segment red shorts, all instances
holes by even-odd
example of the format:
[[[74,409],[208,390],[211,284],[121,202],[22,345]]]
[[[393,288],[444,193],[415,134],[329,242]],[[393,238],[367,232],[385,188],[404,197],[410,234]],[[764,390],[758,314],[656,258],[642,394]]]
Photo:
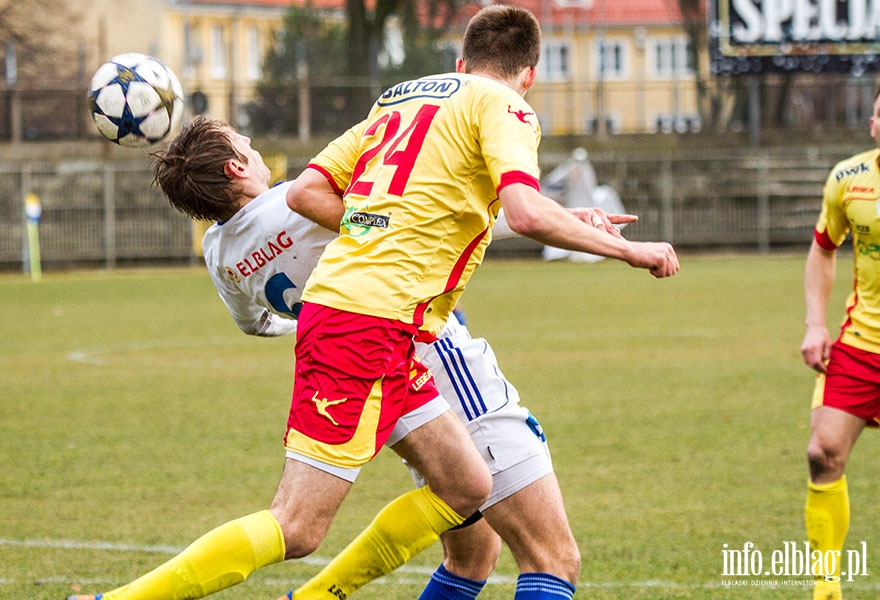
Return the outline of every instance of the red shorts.
[[[370,461],[384,445],[400,417],[422,406],[438,396],[431,372],[414,357],[415,327],[398,321],[346,312],[310,303],[304,303],[298,319],[294,386],[285,442],[288,450],[336,467],[357,468]]]
[[[852,347],[837,341],[832,346],[826,374],[818,377],[814,391],[813,407],[826,406],[838,409],[863,419],[875,427],[880,423],[880,355]]]

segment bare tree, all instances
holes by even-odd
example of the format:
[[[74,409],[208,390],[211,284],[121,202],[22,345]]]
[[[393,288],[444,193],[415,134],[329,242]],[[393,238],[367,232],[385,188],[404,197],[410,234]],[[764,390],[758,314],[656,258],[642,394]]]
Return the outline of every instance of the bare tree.
[[[17,84],[23,87],[72,86],[82,81],[82,50],[80,40],[69,35],[72,23],[80,19],[81,15],[65,0],[0,0],[0,50],[5,58],[3,67],[5,78],[9,79],[12,73],[6,72],[14,59]]]
[[[79,38],[70,36],[71,26],[80,17],[65,0],[0,0],[0,46],[2,75],[0,89],[6,88],[0,100],[0,136],[17,142],[25,138],[32,139],[82,134],[86,114],[84,90],[79,89],[86,77],[84,48]]]
[[[706,28],[707,0],[668,0],[672,2],[676,2],[683,18],[683,27],[690,41],[689,48],[692,63],[695,67],[695,80],[697,92],[697,103],[701,121],[706,125],[713,127],[717,125],[722,110],[721,97],[711,89],[700,65],[700,57],[708,46],[708,32]]]

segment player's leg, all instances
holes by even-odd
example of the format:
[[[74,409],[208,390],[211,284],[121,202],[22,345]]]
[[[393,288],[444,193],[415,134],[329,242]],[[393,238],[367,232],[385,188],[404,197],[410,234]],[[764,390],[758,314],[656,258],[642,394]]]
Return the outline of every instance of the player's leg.
[[[440,415],[411,430],[391,447],[404,459],[425,469],[428,485],[402,495],[385,507],[368,527],[318,574],[293,592],[293,598],[339,600],[327,590],[336,590],[347,596],[370,581],[392,571],[435,542],[442,532],[462,523],[465,515],[474,514],[487,496],[492,483],[489,473],[463,426],[440,397],[436,399],[435,406],[443,405],[442,411],[428,410]]]
[[[480,518],[475,522],[465,526],[457,527],[443,533],[440,538],[444,549],[444,561],[432,575],[418,600],[474,600],[483,588],[487,579],[497,565],[501,547],[501,539],[484,518]]]
[[[461,420],[448,410],[435,419],[414,430],[393,446],[393,450],[421,474],[430,489],[455,511],[468,517],[478,510],[488,496],[492,487],[492,479],[486,464],[482,459]]]
[[[350,399],[332,409],[340,421],[346,407],[351,407],[351,394],[338,389],[340,380],[362,377],[381,369],[370,364],[385,361],[382,378],[374,381],[382,387],[369,394],[370,399],[376,391],[383,399],[373,442],[380,445],[386,443],[402,455],[429,470],[429,487],[404,494],[382,510],[364,532],[314,578],[295,591],[296,598],[339,598],[326,593],[331,588],[346,596],[369,581],[396,568],[436,540],[442,532],[463,522],[465,517],[476,511],[488,495],[492,483],[488,470],[460,422],[450,413],[448,405],[439,396],[430,373],[414,356],[411,335],[407,338],[396,323],[319,308],[321,326],[330,332],[340,317],[347,332],[353,320],[358,320],[357,336],[340,336],[333,352],[323,352],[322,356],[340,357],[335,375],[322,381],[321,397]],[[335,434],[335,427],[328,428],[325,416],[306,415],[317,428],[324,427],[330,436]],[[313,311],[313,307],[306,305],[301,313],[299,326],[302,333],[304,313]],[[297,370],[311,366],[299,360],[302,344],[299,340]],[[327,370],[326,358],[311,367]],[[387,340],[396,340],[389,356]]]
[[[570,599],[574,593],[580,567],[580,552],[569,525],[557,480],[554,474],[550,473],[485,510],[484,515],[490,524],[508,545],[519,567],[520,573],[515,598],[519,600],[534,599]]]
[[[528,410],[520,406],[518,391],[503,375],[490,345],[483,339],[472,339],[466,328],[453,321],[448,323],[437,342],[419,351],[428,366],[434,371],[437,386],[465,425],[493,476],[493,489],[482,509],[491,513],[504,531],[496,530],[512,549],[522,570],[517,598],[537,598],[532,592],[557,591],[570,595],[579,570],[579,552],[568,525],[543,430]],[[467,568],[462,561],[451,562],[453,556],[468,557],[467,537],[444,540],[445,559],[443,570],[464,577]],[[446,577],[434,577],[422,596],[423,600],[438,598],[458,598],[455,586],[449,586],[442,592],[448,595],[429,596]],[[476,529],[470,535],[477,536],[480,530]],[[528,501],[537,498],[542,504]]]
[[[841,551],[849,528],[850,506],[847,485],[844,471],[852,448],[865,425],[864,419],[827,406],[818,406],[811,413],[811,436],[807,451],[810,472],[805,509],[805,522],[811,549],[825,553],[831,551]],[[839,581],[832,581],[840,576],[838,571],[817,577],[813,595],[816,600],[836,600],[841,598],[841,587]]]
[[[811,436],[807,451],[810,475],[805,508],[805,521],[811,548],[822,552],[841,551],[849,528],[850,507],[847,484],[844,474],[851,450],[867,423],[875,421],[880,413],[880,384],[877,376],[880,371],[880,356],[837,342],[832,347],[826,373],[817,377],[812,401]],[[836,571],[815,579],[814,598],[824,600],[836,600],[841,598],[840,581],[827,581],[839,578],[839,566]]]
[[[264,566],[311,553],[323,538],[338,508],[351,486],[351,482],[303,463],[287,459],[275,499],[270,510],[266,510],[231,521],[205,534],[172,559],[130,583],[99,596],[103,600],[147,600],[185,598],[200,598],[242,582],[253,572]],[[94,597],[78,595],[73,600],[86,600]]]

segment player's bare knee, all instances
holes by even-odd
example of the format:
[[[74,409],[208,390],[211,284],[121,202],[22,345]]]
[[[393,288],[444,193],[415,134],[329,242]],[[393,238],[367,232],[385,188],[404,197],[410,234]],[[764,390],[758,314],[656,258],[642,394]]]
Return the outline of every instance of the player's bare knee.
[[[560,545],[560,555],[557,559],[560,568],[564,574],[564,578],[576,585],[580,571],[581,563],[581,556],[580,551],[576,543],[572,539],[571,543]]]
[[[830,478],[836,479],[842,476],[845,467],[846,457],[839,451],[831,445],[825,444],[817,440],[811,440],[807,449],[807,455],[809,466],[810,475],[813,480]]]
[[[294,532],[289,533],[285,532],[285,559],[293,559],[302,558],[309,555],[315,551],[318,547],[324,536],[315,535],[314,532],[307,532],[305,535]]]
[[[464,517],[468,517],[477,511],[486,501],[491,491],[492,481],[487,469],[483,471],[478,469],[473,471],[466,477],[455,479],[435,485],[431,485],[432,491],[438,496],[451,508]]]
[[[497,566],[500,554],[500,545],[499,552],[493,555],[488,553],[477,558],[471,558],[467,560],[460,560],[451,556],[444,561],[444,567],[451,572],[461,577],[477,581],[482,581],[488,578]]]
[[[275,513],[276,519],[280,525],[285,544],[285,559],[302,558],[314,552],[318,548],[326,532],[322,528],[313,523],[306,523],[301,519],[295,516],[291,518],[284,515],[279,515]]]
[[[462,514],[469,516],[478,510],[485,502],[488,498],[492,488],[492,479],[487,469],[474,475],[471,481],[471,485],[465,488],[462,493],[462,501],[467,508]]]

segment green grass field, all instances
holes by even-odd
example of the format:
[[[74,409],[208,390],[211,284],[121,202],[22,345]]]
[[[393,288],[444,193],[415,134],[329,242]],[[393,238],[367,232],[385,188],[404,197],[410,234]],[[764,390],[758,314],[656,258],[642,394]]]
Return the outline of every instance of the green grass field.
[[[612,261],[591,264],[490,261],[479,270],[463,300],[472,333],[491,340],[501,365],[547,433],[584,563],[577,597],[605,599],[724,598],[810,598],[796,577],[724,577],[722,551],[754,543],[769,566],[771,553],[790,541],[802,546],[811,373],[801,363],[803,255],[790,256],[683,257],[681,273],[664,281]],[[35,286],[23,275],[0,276],[0,395],[0,599],[62,599],[73,590],[106,591],[150,569],[216,524],[268,506],[283,462],[282,439],[292,377],[292,340],[248,338],[233,325],[203,269],[49,273]],[[321,548],[309,560],[268,567],[242,585],[213,597],[224,599],[272,599],[308,577],[350,540],[385,502],[412,485],[395,455],[385,451],[364,471]],[[844,585],[847,600],[877,597],[880,542],[876,507],[880,486],[875,471],[880,439],[869,431],[857,445],[848,472],[853,514],[847,549],[866,541],[869,574]],[[442,556],[437,545],[399,571],[359,591],[356,599],[413,600]],[[505,553],[481,599],[512,598],[517,568]],[[840,319],[851,265],[842,261],[829,323]],[[731,579],[747,585],[725,587]]]

